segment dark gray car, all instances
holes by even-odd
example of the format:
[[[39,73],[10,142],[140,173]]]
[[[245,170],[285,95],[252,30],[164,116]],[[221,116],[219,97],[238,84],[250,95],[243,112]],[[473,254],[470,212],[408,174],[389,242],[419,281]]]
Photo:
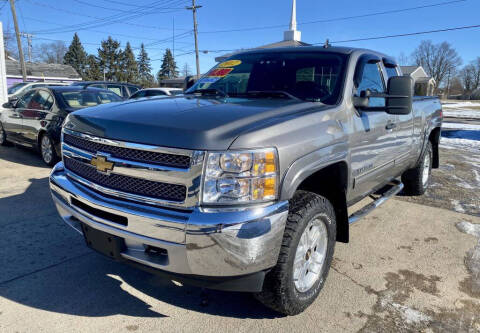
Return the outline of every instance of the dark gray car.
[[[313,302],[324,285],[333,257],[335,242],[349,242],[349,225],[403,189],[406,194],[419,195],[428,187],[431,169],[439,166],[438,146],[442,119],[440,102],[435,98],[413,98],[412,78],[402,76],[396,63],[387,56],[373,51],[348,48],[302,47],[252,51],[237,54],[212,69],[181,97],[175,98],[131,101],[115,105],[105,105],[74,113],[66,120],[63,131],[63,161],[52,170],[50,181],[54,201],[65,222],[83,234],[89,246],[110,257],[173,279],[217,289],[254,292],[261,301],[277,311],[290,315],[300,313]],[[369,195],[376,199],[370,204],[349,216],[348,208]]]

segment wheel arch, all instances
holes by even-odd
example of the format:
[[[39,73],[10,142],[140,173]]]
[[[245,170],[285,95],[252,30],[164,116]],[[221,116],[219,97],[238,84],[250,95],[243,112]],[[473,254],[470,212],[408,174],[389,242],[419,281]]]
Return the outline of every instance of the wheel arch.
[[[310,154],[297,160],[288,170],[283,182],[282,195],[282,199],[290,200],[298,189],[308,191],[324,196],[331,202],[335,209],[337,226],[337,241],[347,243],[349,240],[349,229],[347,203],[347,192],[349,181],[349,166],[347,162],[347,150],[343,144],[336,147],[332,146]]]

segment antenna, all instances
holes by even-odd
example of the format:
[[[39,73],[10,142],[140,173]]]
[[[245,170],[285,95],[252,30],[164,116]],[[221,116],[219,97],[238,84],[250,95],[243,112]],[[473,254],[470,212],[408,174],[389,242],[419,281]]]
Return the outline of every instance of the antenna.
[[[329,39],[327,38],[325,42],[323,47],[326,48],[332,47],[331,46],[329,42]]]

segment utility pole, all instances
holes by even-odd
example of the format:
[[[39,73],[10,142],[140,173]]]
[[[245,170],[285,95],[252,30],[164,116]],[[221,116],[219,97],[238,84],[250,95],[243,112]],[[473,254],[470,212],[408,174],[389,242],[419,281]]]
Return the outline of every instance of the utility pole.
[[[192,0],[192,5],[191,7],[187,7],[188,10],[192,10],[193,14],[194,28],[195,48],[196,59],[196,63],[197,79],[200,77],[200,68],[199,59],[198,40],[198,34],[197,23],[196,10],[200,8],[202,8],[202,6],[196,6],[195,1],[196,0]]]
[[[173,24],[172,28],[173,26],[172,33],[173,31],[172,40],[173,38],[172,53],[174,59],[175,57],[175,19],[173,16]]]
[[[14,0],[9,0],[11,8],[14,24],[17,42],[19,54],[20,61],[21,65],[23,81],[26,82],[27,80],[26,68],[25,64],[24,57],[21,40],[18,25],[15,6]]]
[[[23,37],[27,38],[28,50],[28,56],[29,62],[32,62],[32,38],[35,36],[32,34],[30,34],[22,32],[21,35]]]

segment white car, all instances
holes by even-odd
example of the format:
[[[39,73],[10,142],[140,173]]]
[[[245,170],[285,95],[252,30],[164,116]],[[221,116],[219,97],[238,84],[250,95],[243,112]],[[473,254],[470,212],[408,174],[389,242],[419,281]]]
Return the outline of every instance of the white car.
[[[34,88],[36,88],[48,86],[62,86],[69,85],[69,83],[57,82],[20,82],[15,84],[8,88],[8,97],[16,97],[22,95],[28,91]]]
[[[174,96],[178,95],[183,94],[183,90],[178,88],[146,88],[138,91],[128,98],[131,99],[136,99],[145,97],[164,96]]]

